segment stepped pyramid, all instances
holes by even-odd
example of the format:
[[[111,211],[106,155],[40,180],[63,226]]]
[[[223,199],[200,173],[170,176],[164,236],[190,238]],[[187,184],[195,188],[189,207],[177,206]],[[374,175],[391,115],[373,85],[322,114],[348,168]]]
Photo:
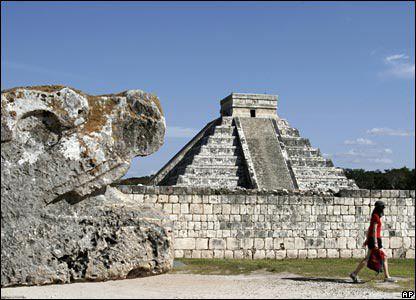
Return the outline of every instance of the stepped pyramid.
[[[200,187],[217,187],[232,188],[241,187],[255,189],[322,190],[357,189],[355,182],[346,178],[342,169],[334,167],[332,161],[323,157],[318,149],[312,147],[308,139],[300,137],[298,130],[290,126],[288,122],[277,115],[277,96],[271,95],[233,93],[221,101],[221,117],[209,123],[164,166],[152,179],[153,185],[169,185]]]

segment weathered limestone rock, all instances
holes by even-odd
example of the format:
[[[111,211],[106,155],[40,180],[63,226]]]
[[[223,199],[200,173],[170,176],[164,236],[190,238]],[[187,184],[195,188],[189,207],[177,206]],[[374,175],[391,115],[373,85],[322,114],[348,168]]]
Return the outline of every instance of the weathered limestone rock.
[[[151,209],[143,210],[131,204],[125,197],[117,196],[114,191],[103,194],[105,186],[122,177],[129,168],[131,159],[136,156],[145,156],[155,151],[162,145],[165,129],[165,122],[157,97],[138,90],[131,90],[114,95],[90,96],[71,88],[60,86],[41,86],[6,90],[1,93],[1,240],[2,244],[1,277],[2,286],[21,284],[41,284],[82,279],[104,280],[159,273],[168,270],[172,263],[171,237],[168,219],[163,215]]]

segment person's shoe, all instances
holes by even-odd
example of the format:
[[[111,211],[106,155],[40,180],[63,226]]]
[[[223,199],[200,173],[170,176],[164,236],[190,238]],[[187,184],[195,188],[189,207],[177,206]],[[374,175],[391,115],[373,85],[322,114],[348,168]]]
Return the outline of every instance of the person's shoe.
[[[349,276],[353,281],[354,283],[358,283],[359,282],[358,277],[353,271],[352,274],[351,272]]]
[[[384,279],[384,282],[388,282],[395,283],[398,281],[396,280],[395,279],[391,277],[388,277]]]

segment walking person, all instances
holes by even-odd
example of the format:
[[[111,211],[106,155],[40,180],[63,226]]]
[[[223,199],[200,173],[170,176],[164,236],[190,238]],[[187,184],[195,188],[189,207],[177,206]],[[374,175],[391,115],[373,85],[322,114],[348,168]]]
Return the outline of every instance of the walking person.
[[[387,256],[384,250],[382,250],[381,229],[382,226],[381,219],[384,214],[385,204],[383,201],[375,201],[375,207],[372,213],[371,218],[370,225],[368,229],[366,241],[365,241],[363,247],[368,246],[367,256],[359,263],[355,271],[350,274],[350,278],[352,279],[354,283],[358,283],[358,274],[363,267],[367,264],[371,254],[372,250],[376,248],[380,249],[383,253],[384,259],[383,263],[384,277],[385,275],[384,281],[389,282],[396,282],[389,274],[388,267]],[[377,240],[377,245],[375,244]]]

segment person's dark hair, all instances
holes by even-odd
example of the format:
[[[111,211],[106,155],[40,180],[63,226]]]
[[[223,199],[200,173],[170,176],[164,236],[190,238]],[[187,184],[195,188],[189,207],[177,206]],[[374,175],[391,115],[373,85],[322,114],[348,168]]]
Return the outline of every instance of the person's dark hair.
[[[382,201],[376,201],[375,203],[375,207],[372,213],[372,214],[377,213],[381,218],[384,214],[385,203]]]

